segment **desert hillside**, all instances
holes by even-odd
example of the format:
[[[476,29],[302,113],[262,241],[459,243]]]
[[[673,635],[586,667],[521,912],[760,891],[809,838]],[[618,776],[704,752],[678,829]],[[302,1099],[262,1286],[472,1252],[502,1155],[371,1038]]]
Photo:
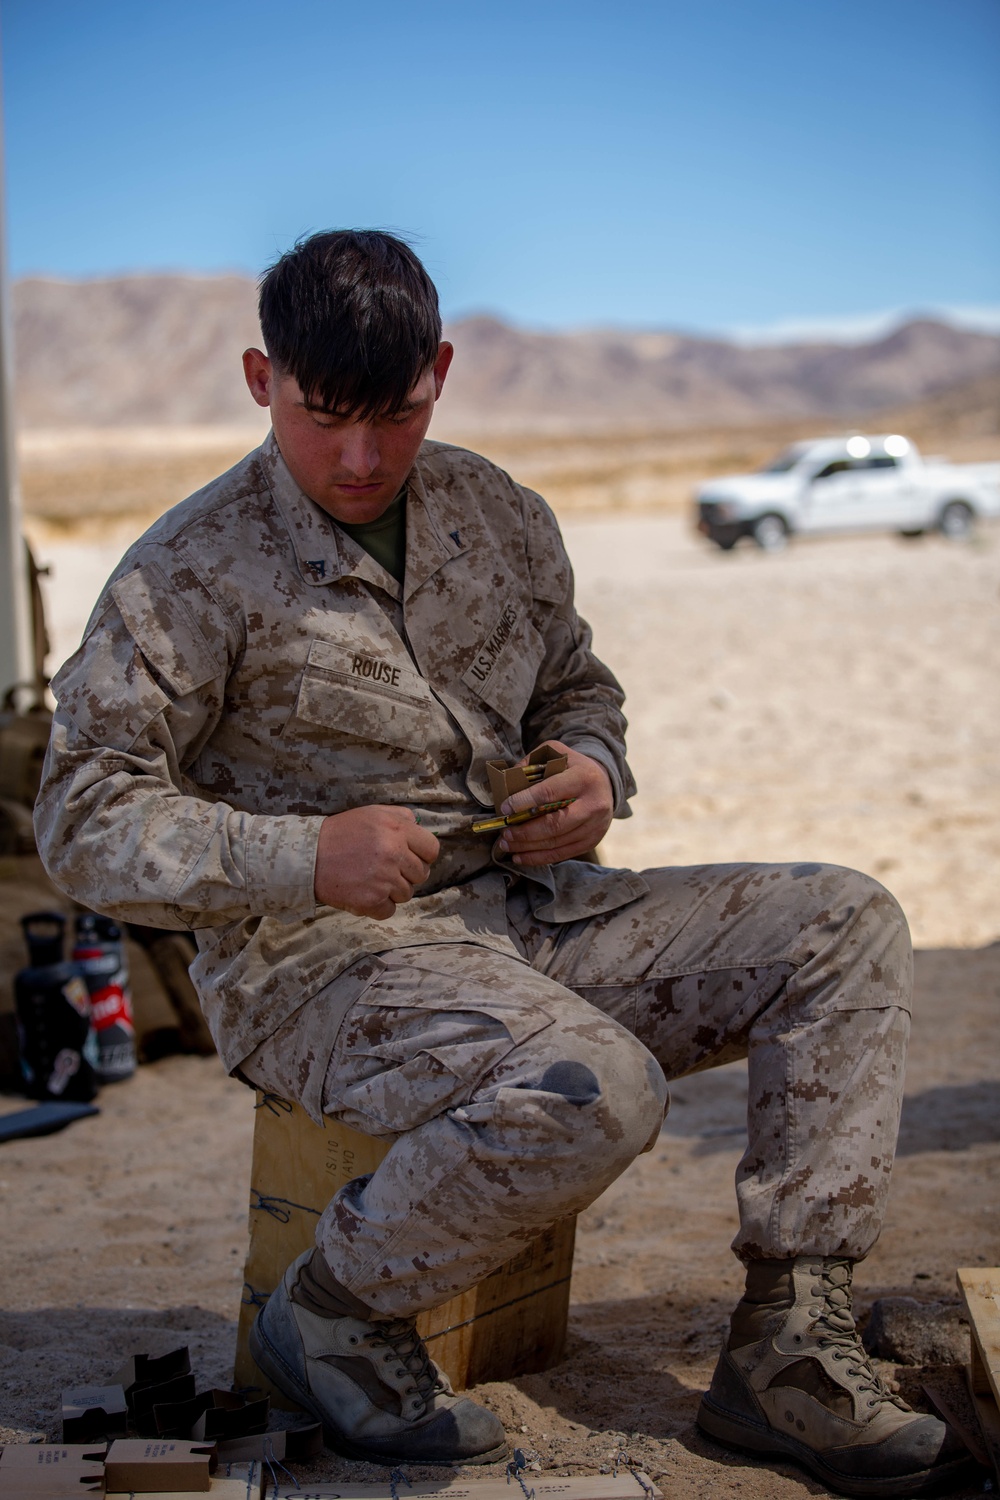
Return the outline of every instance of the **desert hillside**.
[[[12,288],[17,409],[20,426],[45,428],[109,426],[252,423],[254,410],[242,380],[240,352],[260,339],[253,282],[243,277],[139,276],[76,282],[26,278]]]
[[[927,320],[914,320],[866,344],[807,343],[755,348],[674,333],[591,330],[577,333],[541,334],[514,329],[492,319],[470,319],[450,329],[456,346],[456,379],[444,392],[441,421],[487,433],[528,432],[590,433],[737,425],[810,417],[855,416],[887,406],[923,399],[969,378],[1000,368],[1000,339]]]
[[[477,448],[544,493],[561,513],[676,509],[687,504],[693,485],[708,476],[756,467],[790,440],[853,428],[902,430],[927,448],[970,460],[1000,458],[1000,338],[920,319],[879,339],[856,345],[808,344],[753,348],[675,333],[601,330],[536,334],[479,316],[448,327],[458,353],[431,435]],[[25,508],[36,524],[94,530],[116,517],[152,519],[236,461],[263,436],[268,422],[245,391],[240,364],[241,349],[259,339],[253,282],[243,277],[136,276],[100,281],[23,280],[14,289],[18,413]]]
[[[676,332],[599,329],[557,333],[524,331],[487,316],[454,322],[446,331],[456,346],[456,364],[441,405],[440,422],[449,429],[484,433],[603,433],[700,427],[858,413],[926,398],[973,377],[1000,370],[1000,338],[919,318],[868,344],[809,343],[754,348]],[[259,342],[254,283],[247,277],[146,276],[87,281],[23,280],[13,289],[18,413],[22,428],[46,428],[256,424],[257,416],[243,385],[239,356],[246,345]]]

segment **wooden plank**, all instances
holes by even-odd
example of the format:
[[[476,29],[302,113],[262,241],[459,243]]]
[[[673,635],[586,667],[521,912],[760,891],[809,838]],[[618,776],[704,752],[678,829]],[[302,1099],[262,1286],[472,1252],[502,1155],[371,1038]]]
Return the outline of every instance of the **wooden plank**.
[[[546,1369],[558,1361],[564,1348],[575,1233],[575,1218],[556,1223],[517,1256],[468,1291],[418,1318],[418,1326],[434,1359],[451,1373],[458,1369],[462,1388],[489,1380],[498,1380]]]
[[[944,1389],[937,1381],[922,1383],[922,1390],[943,1421],[952,1427],[981,1466],[988,1469],[991,1464],[991,1459],[982,1437],[967,1382],[963,1382],[958,1393],[952,1385]]]
[[[973,1366],[977,1394],[991,1393],[1000,1408],[1000,1268],[961,1268],[956,1272],[958,1284],[968,1312],[974,1357]]]
[[[979,1394],[972,1389],[970,1380],[970,1397],[975,1409],[981,1432],[998,1485],[1000,1485],[1000,1412],[992,1396]]]
[[[975,1339],[970,1335],[970,1359],[968,1369],[968,1374],[970,1389],[976,1394],[992,1397],[992,1389],[990,1384],[989,1373],[981,1355]]]
[[[234,1377],[236,1388],[255,1387],[270,1395],[275,1405],[287,1410],[297,1409],[257,1368],[249,1353],[248,1335],[258,1311],[277,1284],[289,1263],[313,1244],[317,1219],[337,1190],[353,1178],[375,1170],[389,1148],[386,1144],[327,1122],[316,1126],[298,1105],[257,1091],[249,1213],[249,1243],[238,1329]]]
[[[1000,1268],[961,1268],[956,1272],[958,1285],[968,1313],[970,1328],[970,1361],[967,1372],[970,1393],[982,1434],[997,1480],[1000,1485]]]
[[[267,1392],[278,1407],[295,1409],[258,1369],[249,1355],[248,1336],[254,1318],[290,1262],[313,1245],[317,1219],[338,1189],[355,1177],[375,1171],[391,1145],[347,1129],[328,1119],[317,1126],[297,1104],[257,1093],[249,1222],[250,1237],[238,1331],[235,1377],[236,1388],[253,1387]],[[459,1390],[484,1380],[502,1379],[547,1368],[561,1357],[565,1340],[576,1219],[561,1220],[504,1266],[456,1298],[418,1318],[418,1327],[432,1354]]]

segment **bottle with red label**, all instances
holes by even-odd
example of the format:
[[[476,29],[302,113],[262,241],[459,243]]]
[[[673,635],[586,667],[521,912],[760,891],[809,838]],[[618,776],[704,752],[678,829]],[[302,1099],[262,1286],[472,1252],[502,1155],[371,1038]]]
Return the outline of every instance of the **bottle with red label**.
[[[27,1094],[38,1099],[89,1102],[97,1091],[97,1040],[91,1024],[91,1005],[86,985],[75,964],[64,958],[64,917],[59,912],[41,912],[24,916],[21,921],[29,953],[29,964],[15,976],[14,991],[21,1066]]]
[[[97,1073],[101,1083],[110,1083],[132,1076],[136,1067],[135,1034],[122,932],[112,919],[87,912],[76,917],[76,939],[72,958],[89,991],[92,1024],[97,1042]]]

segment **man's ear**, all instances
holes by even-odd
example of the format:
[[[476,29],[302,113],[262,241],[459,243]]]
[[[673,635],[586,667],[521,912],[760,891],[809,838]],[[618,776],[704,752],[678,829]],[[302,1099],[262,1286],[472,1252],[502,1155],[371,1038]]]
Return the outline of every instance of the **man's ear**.
[[[435,389],[435,400],[440,396],[454,353],[453,345],[448,342],[441,342],[433,368]]]
[[[242,357],[245,379],[252,397],[259,406],[267,408],[270,404],[270,391],[272,376],[272,365],[267,355],[259,349],[252,347],[245,350]]]

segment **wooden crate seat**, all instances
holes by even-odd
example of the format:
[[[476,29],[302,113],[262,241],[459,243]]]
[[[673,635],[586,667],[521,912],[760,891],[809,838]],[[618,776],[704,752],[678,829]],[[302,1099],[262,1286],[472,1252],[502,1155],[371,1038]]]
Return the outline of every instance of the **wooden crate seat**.
[[[291,1261],[312,1245],[318,1217],[339,1188],[352,1179],[375,1171],[391,1144],[361,1134],[329,1120],[317,1126],[299,1106],[273,1095],[257,1092],[249,1216],[249,1244],[238,1330],[234,1385],[266,1391],[278,1407],[296,1409],[259,1371],[249,1354],[248,1337],[253,1320]],[[576,1218],[559,1221],[515,1257],[472,1288],[418,1318],[418,1328],[434,1360],[446,1371],[457,1389],[546,1369],[561,1359],[565,1340]]]

